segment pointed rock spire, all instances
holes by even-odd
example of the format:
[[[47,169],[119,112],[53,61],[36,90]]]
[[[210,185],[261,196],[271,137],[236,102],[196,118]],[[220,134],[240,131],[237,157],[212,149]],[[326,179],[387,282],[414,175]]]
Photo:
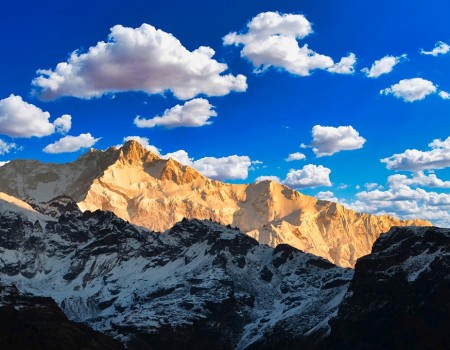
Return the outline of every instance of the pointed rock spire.
[[[125,161],[129,163],[135,163],[146,162],[157,159],[161,159],[158,155],[148,150],[136,140],[129,140],[120,148],[119,152],[119,159]]]

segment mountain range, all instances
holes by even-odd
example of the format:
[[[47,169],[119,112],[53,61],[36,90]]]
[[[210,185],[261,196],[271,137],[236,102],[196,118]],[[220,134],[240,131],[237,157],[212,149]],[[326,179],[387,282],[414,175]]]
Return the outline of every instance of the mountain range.
[[[376,239],[393,226],[431,226],[430,222],[422,220],[402,220],[386,215],[379,216],[355,212],[339,204],[304,195],[284,185],[271,181],[265,181],[249,184],[230,184],[208,179],[193,168],[183,165],[171,158],[165,159],[146,149],[136,141],[132,140],[119,147],[113,147],[103,151],[92,150],[71,163],[57,164],[26,160],[14,160],[0,168],[0,192],[31,203],[42,203],[60,196],[67,196],[73,199],[82,211],[97,210],[111,211],[121,218],[135,225],[144,227],[152,231],[164,232],[184,218],[208,220],[238,228],[260,243],[275,247],[280,244],[288,244],[298,249],[324,258],[341,267],[353,267],[359,257],[369,254]]]
[[[357,213],[337,203],[319,200],[272,181],[264,181],[251,184],[229,184],[209,179],[190,167],[152,153],[135,141],[102,151],[92,150],[70,164],[56,164],[17,159],[0,168],[0,345],[2,349],[57,349],[61,348],[110,349],[284,349],[306,348],[315,350],[362,349],[444,349],[450,347],[446,329],[450,326],[450,230],[437,228],[420,219],[404,221],[392,217]]]
[[[337,266],[322,258],[306,253],[286,244],[280,244],[275,248],[263,245],[237,229],[207,220],[183,219],[161,234],[128,223],[109,211],[81,211],[70,197],[62,196],[44,203],[27,203],[8,195],[0,194],[0,316],[2,349],[35,349],[56,349],[60,343],[70,348],[103,349],[192,349],[346,349],[350,348],[367,349],[444,349],[450,346],[447,329],[450,324],[450,230],[431,227],[394,227],[377,239],[371,254],[359,259],[354,270]],[[21,342],[20,335],[24,328],[33,343]]]

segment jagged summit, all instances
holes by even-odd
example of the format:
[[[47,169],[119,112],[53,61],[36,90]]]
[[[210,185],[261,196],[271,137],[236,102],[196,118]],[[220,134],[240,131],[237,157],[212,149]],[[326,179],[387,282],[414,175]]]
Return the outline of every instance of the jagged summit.
[[[33,161],[13,161],[0,168],[0,191],[17,198],[45,202],[62,195],[72,197],[82,211],[99,209],[112,211],[121,218],[154,231],[163,232],[184,218],[211,219],[222,224],[238,227],[259,242],[273,246],[284,243],[325,258],[341,266],[353,266],[357,258],[370,252],[373,243],[380,234],[387,231],[393,226],[416,225],[430,225],[428,221],[416,220],[403,221],[392,217],[356,213],[336,203],[318,200],[313,197],[304,195],[281,184],[270,181],[263,181],[251,184],[228,184],[206,178],[193,168],[181,164],[173,159],[163,159],[132,139],[119,148],[113,147],[103,151],[91,150],[72,163],[62,164],[50,164]]]
[[[183,165],[173,158],[164,158],[152,151],[147,149],[136,140],[129,140],[120,147],[112,147],[105,151],[99,151],[92,149],[82,157],[91,158],[93,155],[95,158],[110,155],[112,161],[124,166],[139,167],[144,167],[145,171],[149,173],[152,177],[162,180],[168,180],[178,184],[182,184],[189,183],[199,178],[205,178],[198,171],[191,167]]]
[[[130,141],[126,141],[120,149],[123,154],[127,156],[130,156],[137,155],[141,157],[147,153],[149,152],[137,141],[135,140],[128,140]]]
[[[131,164],[136,163],[138,164],[148,162],[153,160],[157,160],[162,159],[156,154],[146,149],[138,142],[134,140],[128,140],[122,147],[118,149],[119,155],[119,159],[123,161],[127,161]]]

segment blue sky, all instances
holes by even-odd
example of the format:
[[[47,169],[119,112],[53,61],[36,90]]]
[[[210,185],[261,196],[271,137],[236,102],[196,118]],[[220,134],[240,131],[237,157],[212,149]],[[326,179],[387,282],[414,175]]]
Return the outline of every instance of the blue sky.
[[[304,193],[338,201],[359,211],[394,214],[405,218],[422,217],[441,225],[450,225],[450,138],[450,101],[446,92],[450,92],[450,28],[448,24],[450,5],[444,1],[423,2],[381,1],[370,3],[358,0],[246,1],[209,2],[191,1],[128,1],[33,2],[21,1],[0,4],[0,31],[2,47],[0,68],[0,162],[23,158],[55,162],[73,161],[90,146],[99,149],[121,144],[127,136],[145,137],[150,149],[156,147],[162,156],[172,156],[195,167],[208,176],[231,182],[248,183],[262,176],[272,176]],[[290,154],[301,152],[298,160],[286,161]],[[56,70],[59,63],[68,65],[71,70]],[[147,126],[138,128],[136,116]],[[103,41],[106,52],[97,43]],[[198,51],[201,46],[210,48]]]

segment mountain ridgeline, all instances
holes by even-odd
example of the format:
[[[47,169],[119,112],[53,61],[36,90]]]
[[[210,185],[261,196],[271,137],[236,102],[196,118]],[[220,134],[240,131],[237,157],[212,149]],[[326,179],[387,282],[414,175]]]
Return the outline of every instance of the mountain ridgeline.
[[[110,148],[104,151],[91,150],[72,163],[62,164],[43,163],[25,160],[14,160],[0,168],[0,191],[28,202],[45,202],[62,195],[72,197],[82,211],[108,210],[113,212],[119,217],[136,225],[160,232],[167,230],[183,219],[210,219],[216,222],[238,228],[261,243],[274,247],[283,243],[324,258],[342,267],[353,267],[358,258],[370,253],[373,244],[380,234],[395,226],[430,226],[429,222],[421,220],[400,220],[387,215],[379,216],[355,212],[336,203],[320,200],[300,193],[276,182],[264,181],[251,184],[228,184],[206,178],[193,168],[183,165],[172,159],[164,159],[145,149],[137,141],[129,141],[120,148]]]
[[[353,274],[352,270],[338,267],[321,258],[300,251],[287,245],[280,245],[275,249],[258,243],[252,238],[235,229],[209,221],[183,220],[164,233],[155,233],[131,225],[110,212],[73,210],[68,197],[60,197],[35,209],[10,201],[8,197],[0,197],[4,204],[0,217],[0,280],[5,285],[14,285],[21,294],[32,293],[41,296],[53,298],[71,321],[82,322],[103,333],[120,340],[131,349],[243,349],[264,346],[274,339],[308,343],[315,337],[320,340],[329,330],[328,320],[337,310]],[[7,300],[15,297],[7,294]]]
[[[16,198],[0,193],[0,344],[2,349],[119,349],[125,347],[132,350],[212,349],[225,350],[291,349],[304,348],[313,350],[366,349],[448,349],[450,345],[448,330],[450,323],[450,230],[431,227],[395,227],[378,238],[371,254],[359,259],[354,270],[334,265],[324,259],[282,243],[275,248],[262,245],[237,229],[206,220],[182,220],[163,233],[156,233],[128,223],[109,211],[81,211],[71,198],[62,196],[45,203],[26,203]]]

